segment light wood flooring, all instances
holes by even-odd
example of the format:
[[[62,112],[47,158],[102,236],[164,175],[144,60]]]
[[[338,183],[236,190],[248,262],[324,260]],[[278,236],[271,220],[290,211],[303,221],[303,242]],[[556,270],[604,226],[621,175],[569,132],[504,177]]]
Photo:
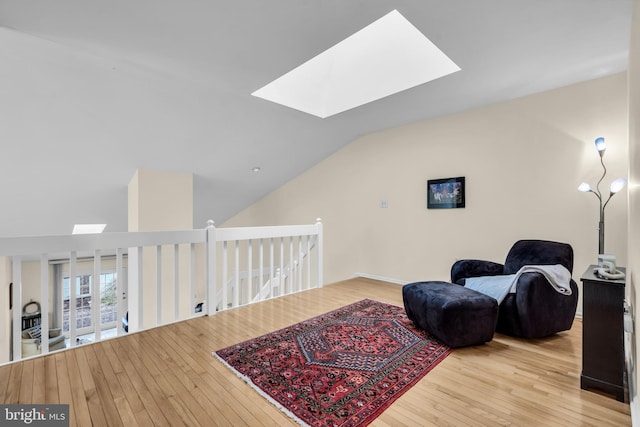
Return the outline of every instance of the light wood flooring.
[[[401,286],[363,279],[352,279],[305,292],[150,330],[0,367],[0,403],[70,403],[71,426],[109,425],[118,426],[222,426],[263,425],[282,426],[295,424],[211,355],[213,351],[273,331],[365,298],[369,298],[402,306]],[[492,342],[479,346],[457,349],[393,404],[373,422],[372,426],[401,426],[460,425],[479,426],[514,425],[524,426],[631,425],[629,406],[610,397],[580,389],[581,353],[581,321],[576,319],[572,330],[543,340],[521,340],[497,334]]]

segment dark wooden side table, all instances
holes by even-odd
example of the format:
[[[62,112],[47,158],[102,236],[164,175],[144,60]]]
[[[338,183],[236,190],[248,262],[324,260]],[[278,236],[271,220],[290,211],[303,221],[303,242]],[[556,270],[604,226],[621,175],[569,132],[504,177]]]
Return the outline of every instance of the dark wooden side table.
[[[625,402],[625,386],[624,335],[623,324],[625,284],[625,279],[617,280],[608,280],[596,276],[593,271],[596,265],[590,265],[581,277],[583,285],[583,339],[581,389],[597,389],[612,395],[619,401]],[[626,273],[625,269],[618,266],[618,270]]]

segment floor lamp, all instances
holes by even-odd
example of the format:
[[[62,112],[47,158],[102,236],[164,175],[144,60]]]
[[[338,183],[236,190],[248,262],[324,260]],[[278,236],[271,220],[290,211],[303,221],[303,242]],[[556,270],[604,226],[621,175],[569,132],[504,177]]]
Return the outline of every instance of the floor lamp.
[[[611,183],[609,195],[603,205],[603,198],[599,186],[607,172],[606,168],[603,161],[603,157],[606,150],[605,138],[600,137],[595,140],[595,146],[600,156],[601,164],[603,168],[603,173],[599,181],[597,182],[595,192],[588,183],[582,182],[578,188],[579,191],[588,192],[595,194],[599,201],[599,227],[598,248],[599,254],[604,254],[605,244],[604,224],[605,218],[605,209],[612,196],[624,188],[627,182],[626,178],[618,178]]]

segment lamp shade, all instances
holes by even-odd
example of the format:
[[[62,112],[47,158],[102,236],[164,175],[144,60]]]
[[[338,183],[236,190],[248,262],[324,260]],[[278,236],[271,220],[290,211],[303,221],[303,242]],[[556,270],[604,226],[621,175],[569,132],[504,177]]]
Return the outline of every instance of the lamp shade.
[[[598,137],[595,141],[595,145],[597,150],[599,153],[603,153],[606,149],[606,145],[604,137]]]
[[[627,182],[628,181],[624,178],[618,178],[611,183],[610,187],[610,191],[613,195],[614,194],[618,192],[624,188]]]
[[[591,191],[591,188],[589,184],[585,182],[583,182],[579,185],[578,190],[582,192],[587,192]]]

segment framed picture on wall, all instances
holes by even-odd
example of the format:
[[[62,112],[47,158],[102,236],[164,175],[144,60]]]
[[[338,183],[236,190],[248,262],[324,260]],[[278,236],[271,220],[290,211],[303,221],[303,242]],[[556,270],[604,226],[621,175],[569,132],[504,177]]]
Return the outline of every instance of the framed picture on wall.
[[[440,209],[461,208],[465,208],[465,177],[457,177],[453,178],[450,178],[427,180],[427,209]]]

